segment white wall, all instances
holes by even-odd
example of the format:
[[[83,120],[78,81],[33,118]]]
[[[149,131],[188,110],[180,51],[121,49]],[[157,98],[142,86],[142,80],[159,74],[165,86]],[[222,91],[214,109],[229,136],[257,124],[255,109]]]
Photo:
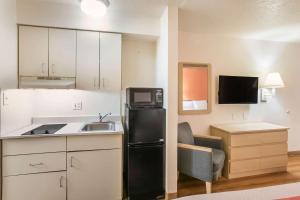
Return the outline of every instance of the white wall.
[[[194,134],[209,134],[209,124],[246,121],[260,121],[262,120],[288,126],[291,128],[289,132],[289,151],[300,150],[300,133],[299,135],[300,126],[299,122],[300,116],[300,93],[297,86],[300,85],[299,75],[300,71],[299,65],[300,45],[298,44],[249,40],[237,39],[205,35],[195,33],[179,32],[179,61],[207,63],[212,64],[212,85],[213,105],[211,114],[190,116],[180,116],[178,121],[187,121],[191,124]],[[267,72],[280,71],[287,88],[277,89],[277,95],[267,103],[260,103],[256,105],[217,105],[217,79],[218,75],[231,75],[260,76],[262,81]],[[289,110],[290,114],[285,113]]]
[[[97,116],[99,112],[104,113],[112,112],[113,115],[120,116],[120,101],[121,97],[120,92],[107,92],[93,91],[71,90],[62,90],[30,89],[12,89],[2,91],[1,96],[1,134],[8,133],[29,125],[32,123],[32,117],[62,117],[85,116]],[[82,102],[82,110],[75,110],[74,104]]]
[[[155,87],[155,77],[156,67],[155,69],[156,61],[156,40],[150,40],[125,36],[124,36],[122,40],[122,88],[125,89],[128,87]]]
[[[107,13],[107,15],[101,18],[94,18],[86,15],[81,11],[79,6],[74,1],[74,4],[64,4],[52,2],[40,1],[21,0],[17,0],[17,22],[21,24],[25,24],[45,26],[71,28],[93,30],[97,30],[115,32],[129,33],[151,35],[159,35],[159,19],[143,17],[130,17],[118,16],[118,12],[110,14],[111,13]]]
[[[94,91],[72,90],[33,90],[34,96],[34,102],[30,102],[33,104],[33,117],[46,117],[51,116],[55,117],[60,116],[83,116],[98,115],[98,113],[105,113],[112,112],[113,115],[120,115],[120,101],[121,97],[119,92],[106,92]],[[82,110],[74,110],[74,104],[82,102]]]
[[[160,37],[157,43],[157,56],[156,81],[157,87],[161,87],[164,88],[164,106],[167,110],[166,137],[166,187],[167,193],[177,193],[177,123],[178,119],[177,110],[177,85],[178,77],[177,73],[178,51],[178,7],[175,5],[169,5],[165,10],[161,18],[161,28]]]
[[[0,88],[17,88],[17,36],[16,13],[16,0],[1,0],[0,3]]]
[[[29,90],[9,89],[11,90],[3,90],[1,93],[1,104],[0,108],[1,112],[1,128],[0,132],[1,134],[6,133],[17,130],[23,127],[25,127],[31,124],[31,121],[33,113],[34,98],[33,97],[33,91]]]

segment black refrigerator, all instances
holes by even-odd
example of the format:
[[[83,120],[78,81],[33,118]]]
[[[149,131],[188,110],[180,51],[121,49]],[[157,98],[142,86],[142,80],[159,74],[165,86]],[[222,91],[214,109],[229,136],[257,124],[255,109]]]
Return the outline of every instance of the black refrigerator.
[[[126,104],[124,126],[125,130],[124,145],[124,195],[130,200],[151,200],[164,198],[165,194],[165,135],[166,113],[165,109],[161,107],[149,107],[145,106],[141,107],[130,106],[130,104]]]

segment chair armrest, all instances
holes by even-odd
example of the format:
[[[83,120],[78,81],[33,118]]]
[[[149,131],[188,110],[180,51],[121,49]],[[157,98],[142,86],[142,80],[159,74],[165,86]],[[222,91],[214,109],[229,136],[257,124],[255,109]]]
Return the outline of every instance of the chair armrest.
[[[205,135],[197,135],[193,137],[198,138],[205,138],[215,140],[222,140],[222,137],[217,136]]]
[[[201,146],[223,150],[223,141],[221,137],[213,136],[209,136],[203,135],[205,136],[194,136],[194,141],[196,145]]]
[[[193,145],[178,143],[178,171],[182,173],[204,181],[211,182],[213,178],[213,170],[212,153],[212,149],[210,148]]]
[[[178,144],[178,148],[182,148],[187,149],[199,151],[210,152],[212,152],[212,149],[210,148],[200,146],[187,144],[179,143]]]

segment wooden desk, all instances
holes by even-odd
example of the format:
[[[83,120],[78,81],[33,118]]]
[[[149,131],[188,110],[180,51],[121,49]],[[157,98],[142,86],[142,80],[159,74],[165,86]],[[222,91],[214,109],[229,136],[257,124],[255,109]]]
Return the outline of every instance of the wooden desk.
[[[287,154],[288,129],[289,128],[273,124],[261,122],[241,123],[229,124],[213,125],[210,127],[211,135],[222,137],[224,142],[224,148],[226,155],[225,164],[223,174],[225,177],[230,179],[255,175],[269,173],[278,172],[287,170],[287,163],[288,159]]]

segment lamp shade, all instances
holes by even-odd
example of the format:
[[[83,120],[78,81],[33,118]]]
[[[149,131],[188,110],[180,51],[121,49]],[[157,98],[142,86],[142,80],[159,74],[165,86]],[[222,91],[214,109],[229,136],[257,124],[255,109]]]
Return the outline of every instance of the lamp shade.
[[[263,86],[265,87],[263,88],[283,88],[285,86],[280,74],[281,73],[275,72],[271,73],[269,73],[266,78]]]

